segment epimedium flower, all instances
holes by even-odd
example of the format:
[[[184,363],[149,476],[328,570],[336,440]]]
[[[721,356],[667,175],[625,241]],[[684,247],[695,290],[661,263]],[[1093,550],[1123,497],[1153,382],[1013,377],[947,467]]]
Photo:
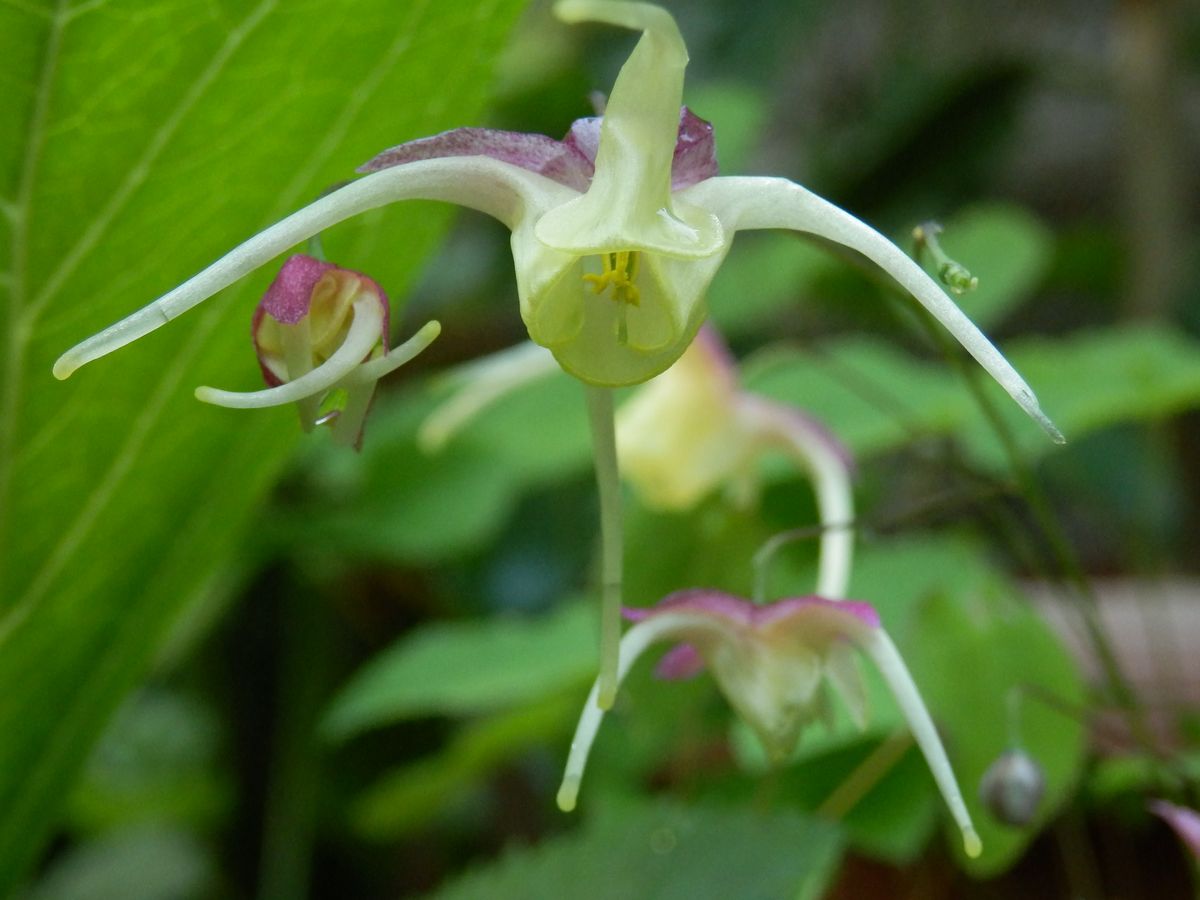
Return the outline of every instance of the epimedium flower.
[[[56,377],[66,378],[83,365],[153,331],[319,231],[365,211],[407,199],[439,200],[478,210],[499,220],[510,230],[521,315],[533,341],[549,349],[563,368],[587,384],[601,498],[603,605],[601,636],[602,704],[614,695],[621,585],[619,506],[610,388],[640,383],[663,371],[683,353],[705,318],[704,294],[739,230],[785,229],[818,235],[860,252],[891,275],[946,327],[1032,418],[1061,440],[1028,385],[920,266],[886,238],[850,214],[785,178],[717,176],[710,130],[681,108],[687,52],[672,15],[657,6],[613,0],[562,0],[553,8],[564,22],[602,22],[642,33],[617,78],[602,118],[577,122],[565,140],[467,128],[393,148],[363,166],[365,175],[265,229],[153,303],[68,350],[53,366]]]
[[[251,332],[262,374],[269,388],[253,392],[233,392],[207,387],[196,388],[195,397],[204,402],[232,408],[258,408],[296,403],[306,432],[322,422],[331,422],[336,442],[359,446],[363,424],[379,379],[415,357],[435,339],[441,328],[437,322],[429,322],[401,346],[388,351],[389,302],[381,286],[367,276],[306,255],[294,255],[286,261],[254,311]]]
[[[813,480],[821,523],[820,565],[816,592],[826,598],[841,598],[846,590],[851,570],[854,514],[851,484],[853,461],[847,448],[820,422],[796,408],[755,395],[739,388],[735,362],[715,328],[704,326],[686,352],[672,367],[641,388],[617,411],[617,443],[622,472],[648,506],[666,510],[687,510],[721,486],[728,488],[736,501],[747,503],[757,490],[758,459],[766,453],[782,451],[800,464]]]
[[[848,600],[836,601],[814,596],[783,599],[763,606],[719,591],[691,590],[674,593],[652,608],[625,611],[636,623],[622,637],[619,672],[622,679],[647,648],[663,642],[677,645],[659,662],[658,675],[670,679],[687,678],[707,668],[732,707],[757,735],[769,757],[778,763],[787,759],[810,720],[828,715],[831,686],[860,727],[867,721],[865,693],[854,650],[870,658],[890,688],[931,771],[950,812],[962,834],[966,854],[975,857],[982,849],[941,740],[905,663],[870,604]],[[587,758],[604,714],[597,703],[598,683],[591,690],[576,730],[557,800],[563,811],[574,809]]]
[[[67,351],[54,366],[61,379],[82,365],[156,329],[303,240],[365,210],[408,199],[436,199],[476,209],[499,219],[510,229],[522,316],[534,341],[551,349],[563,367],[591,385],[614,386],[640,383],[668,367],[687,347],[704,317],[703,294],[739,230],[780,228],[816,234],[861,252],[895,278],[931,312],[1036,420],[1056,435],[1027,384],[921,268],[890,241],[848,213],[784,178],[716,176],[711,128],[680,107],[687,52],[671,14],[653,5],[612,0],[562,0],[554,9],[565,22],[596,21],[643,32],[641,38],[619,74],[602,117],[577,121],[565,140],[484,129],[462,129],[392,148],[361,167],[367,174],[267,228],[149,306]]]

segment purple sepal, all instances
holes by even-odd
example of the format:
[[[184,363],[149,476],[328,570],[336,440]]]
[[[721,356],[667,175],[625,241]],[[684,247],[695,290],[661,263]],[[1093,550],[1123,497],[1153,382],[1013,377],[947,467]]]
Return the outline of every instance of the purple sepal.
[[[672,164],[672,190],[677,191],[718,175],[713,125],[692,113],[686,106],[681,107],[679,129]],[[579,153],[593,165],[598,151],[603,117],[588,117],[575,120],[562,142]]]
[[[708,122],[696,116],[685,106],[680,109],[680,125],[672,163],[672,190],[677,191],[716,176],[718,172],[713,126]]]
[[[309,311],[313,289],[325,272],[335,268],[333,264],[321,261],[306,255],[294,255],[286,261],[264,295],[255,311],[254,324],[256,330],[262,315],[266,314],[282,324],[293,325],[300,321]]]
[[[641,621],[657,614],[674,611],[699,613],[724,618],[734,623],[750,627],[760,628],[794,616],[800,616],[816,608],[855,617],[870,627],[880,627],[880,617],[872,605],[861,601],[831,600],[816,595],[783,599],[762,606],[724,592],[701,589],[674,592],[652,608],[624,608],[623,615],[630,621]]]
[[[362,174],[416,161],[445,157],[482,156],[493,158],[544,176],[581,192],[589,186],[594,169],[591,160],[582,155],[575,146],[543,135],[470,127],[464,127],[405,143],[384,151],[357,169]]]
[[[369,173],[395,166],[427,159],[468,156],[485,156],[534,172],[580,192],[586,191],[591,182],[600,139],[602,117],[588,117],[575,120],[562,141],[538,134],[469,127],[455,129],[398,145],[382,152],[357,169],[361,173]],[[680,124],[672,165],[672,190],[679,190],[718,175],[712,124],[695,116],[686,106],[680,109]]]
[[[706,664],[703,658],[693,645],[684,643],[671,648],[661,659],[655,669],[655,676],[664,680],[684,680],[692,678],[701,673],[704,669]]]

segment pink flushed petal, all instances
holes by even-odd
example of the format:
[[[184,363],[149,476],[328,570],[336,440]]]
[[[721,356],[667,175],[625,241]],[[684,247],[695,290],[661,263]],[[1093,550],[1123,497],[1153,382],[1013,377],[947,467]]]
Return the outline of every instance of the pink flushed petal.
[[[713,127],[710,123],[696,116],[686,106],[681,108],[679,131],[672,164],[672,190],[677,191],[716,176],[718,172]]]
[[[703,658],[692,644],[679,644],[667,652],[661,659],[655,669],[656,677],[666,680],[685,680],[693,677],[702,672],[706,665]]]
[[[368,173],[399,165],[427,159],[466,156],[486,156],[537,173],[581,192],[589,186],[594,169],[592,162],[573,145],[539,134],[470,127],[464,127],[408,142],[386,150],[358,168],[359,173]]]
[[[791,618],[802,617],[816,611],[854,617],[867,626],[877,629],[880,625],[880,617],[872,605],[867,602],[843,600],[831,600],[817,596],[783,599],[766,605],[753,607],[753,626],[760,628]]]
[[[581,192],[586,191],[591,182],[601,134],[602,117],[588,117],[575,120],[562,142],[540,134],[467,127],[450,130],[440,134],[403,143],[382,152],[358,168],[359,173],[368,173],[421,160],[459,156],[487,156],[539,174]],[[672,164],[672,190],[679,190],[715,176],[717,167],[712,126],[683,107],[680,111],[680,125]]]
[[[693,589],[676,592],[666,597],[653,607],[645,608],[625,608],[623,614],[630,621],[640,621],[661,613],[673,611],[697,612],[721,617],[740,625],[750,625],[753,620],[753,611],[756,606],[749,601],[722,592],[704,589]]]
[[[695,115],[686,107],[681,107],[679,130],[672,163],[672,190],[677,191],[718,175],[713,128],[711,124]],[[590,117],[575,120],[563,142],[579,152],[593,165],[598,151],[602,121],[602,117]]]
[[[1161,800],[1154,800],[1148,804],[1151,811],[1167,822],[1192,855],[1200,861],[1200,813],[1192,809],[1180,806]]]
[[[333,264],[321,261],[306,255],[294,255],[286,261],[264,295],[255,312],[255,327],[263,314],[269,315],[281,324],[294,325],[308,313],[313,289],[317,283],[326,272],[336,268]]]
[[[368,276],[303,254],[297,254],[287,259],[255,309],[252,319],[251,331],[264,380],[272,388],[282,383],[266,363],[258,349],[258,332],[264,316],[268,315],[282,324],[294,325],[310,312],[313,289],[327,272],[341,270],[359,278],[359,292],[370,291],[379,301],[382,312],[381,340],[384,353],[389,350],[390,306],[387,296],[379,284]]]
[[[880,618],[873,606],[866,602],[842,600],[831,600],[817,596],[810,596],[784,599],[761,605],[723,592],[701,589],[674,592],[651,608],[625,608],[623,612],[626,619],[637,622],[665,612],[691,612],[721,617],[741,626],[763,628],[789,618],[802,617],[816,611],[852,617],[870,627],[880,627]]]

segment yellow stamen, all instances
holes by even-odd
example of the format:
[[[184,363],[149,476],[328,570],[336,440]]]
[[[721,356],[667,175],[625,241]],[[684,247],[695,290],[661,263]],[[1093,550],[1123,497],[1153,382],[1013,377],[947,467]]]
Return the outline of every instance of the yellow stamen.
[[[594,294],[601,294],[611,286],[613,290],[612,299],[617,302],[636,306],[640,305],[640,292],[635,283],[639,267],[638,253],[634,251],[620,251],[612,253],[604,253],[600,255],[602,270],[600,274],[586,274],[582,276],[584,281],[592,284]]]

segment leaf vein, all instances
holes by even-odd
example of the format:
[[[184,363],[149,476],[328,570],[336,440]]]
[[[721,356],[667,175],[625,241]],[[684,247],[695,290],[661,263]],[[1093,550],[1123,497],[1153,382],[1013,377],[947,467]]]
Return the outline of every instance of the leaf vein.
[[[6,546],[10,503],[12,464],[17,438],[17,420],[20,408],[23,367],[30,327],[23,308],[26,300],[30,209],[40,153],[44,142],[52,88],[58,66],[62,34],[65,21],[66,0],[58,0],[48,30],[45,53],[30,113],[29,128],[15,202],[6,212],[13,224],[11,240],[11,275],[9,285],[9,307],[7,323],[4,384],[0,405],[0,474],[0,546]],[[5,554],[0,554],[0,585],[4,580]]]
[[[179,383],[185,354],[180,354],[164,374],[161,382],[131,429],[111,466],[82,501],[77,515],[44,559],[29,586],[0,625],[0,643],[31,610],[80,545],[128,472],[152,425],[162,411],[171,389]],[[97,219],[68,255],[47,288],[58,289],[65,277],[58,277],[69,267],[74,267],[99,240],[101,234],[143,180],[154,159],[203,92],[218,75],[234,51],[276,6],[276,0],[264,0],[226,39],[224,44],[189,90],[181,103],[157,131],[137,164]],[[14,252],[15,281],[11,314],[14,324],[9,333],[8,374],[2,420],[7,423],[14,422],[25,348],[38,312],[54,293],[43,289],[28,311],[20,309],[24,291],[24,257]],[[12,426],[0,430],[0,542],[4,541],[15,444]],[[23,234],[32,187],[32,173],[28,173],[30,186],[22,185],[22,212],[18,228],[21,252],[25,253]],[[44,109],[35,128],[39,144],[45,123]],[[60,0],[57,28],[65,21],[65,0]],[[195,347],[199,331],[194,331],[186,346]],[[57,62],[57,41],[53,63]]]
[[[85,258],[98,246],[104,234],[124,206],[149,176],[152,167],[188,114],[220,74],[239,47],[277,5],[277,0],[264,0],[238,27],[230,31],[222,45],[186,92],[179,103],[153,134],[141,156],[128,172],[127,176],[69,251],[31,303],[31,314],[36,317],[56,295]]]

